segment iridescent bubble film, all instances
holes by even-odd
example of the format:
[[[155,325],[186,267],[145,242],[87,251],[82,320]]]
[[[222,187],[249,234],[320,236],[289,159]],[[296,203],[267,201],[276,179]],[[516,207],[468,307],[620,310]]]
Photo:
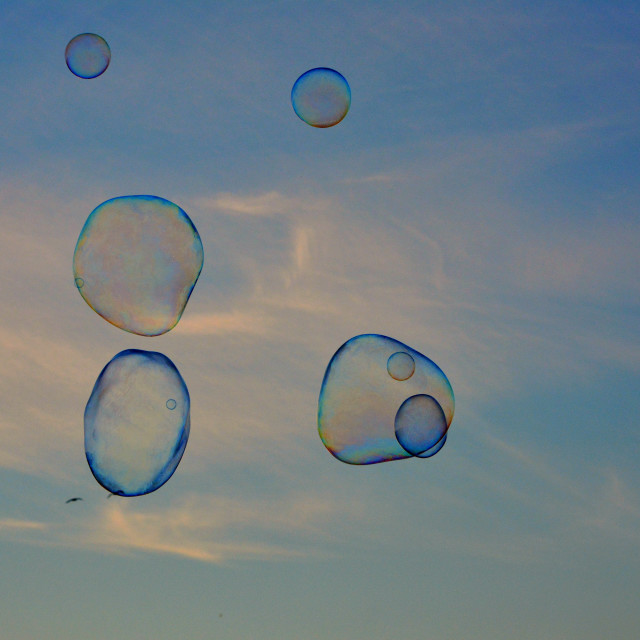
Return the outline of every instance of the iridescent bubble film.
[[[448,425],[442,407],[432,396],[424,394],[418,394],[406,399],[398,410],[394,423],[396,438],[403,448],[412,455],[419,455],[428,451],[442,440],[446,433]]]
[[[320,437],[327,449],[339,460],[352,464],[369,464],[416,456],[425,457],[432,453],[419,445],[410,447],[418,453],[411,453],[401,445],[396,436],[396,417],[407,399],[421,395],[430,396],[441,409],[445,419],[445,432],[451,423],[454,412],[454,395],[447,377],[433,361],[410,347],[392,338],[375,334],[366,334],[354,337],[341,346],[329,362],[322,384],[319,398],[318,427]],[[417,412],[401,412],[401,433],[408,433],[406,425],[412,426],[411,433],[420,441],[420,433],[427,435],[421,440],[433,448],[438,445],[440,438],[433,441],[433,433],[441,428],[441,424],[422,424],[404,419],[421,415]],[[409,360],[405,357],[389,360],[396,353],[408,354],[414,363],[413,374],[402,380],[394,378],[388,368],[404,377],[409,371]],[[395,365],[404,364],[398,372]]]
[[[75,249],[73,262],[74,278],[78,290],[89,306],[110,323],[126,331],[140,335],[151,336],[163,334],[173,328],[179,320],[200,274],[203,263],[203,248],[199,234],[189,217],[181,208],[169,201],[155,196],[141,195],[114,198],[103,203],[90,214],[81,232]]]
[[[69,70],[77,76],[84,79],[91,79],[101,75],[108,68],[111,58],[111,52],[108,44],[101,36],[90,33],[85,33],[75,36],[68,44],[65,51],[65,58]]]
[[[186,447],[190,428],[190,398],[184,380],[171,360],[161,353],[131,349],[120,352],[107,364],[97,379],[85,410],[84,419],[85,450],[90,469],[98,482],[111,493],[123,496],[137,496],[155,491],[167,481],[177,468]]]
[[[300,76],[294,84],[291,94],[291,99],[293,108],[298,117],[311,126],[325,128],[338,124],[346,115],[350,107],[351,97],[351,92],[348,82],[340,73],[332,69],[323,67],[309,70]]]

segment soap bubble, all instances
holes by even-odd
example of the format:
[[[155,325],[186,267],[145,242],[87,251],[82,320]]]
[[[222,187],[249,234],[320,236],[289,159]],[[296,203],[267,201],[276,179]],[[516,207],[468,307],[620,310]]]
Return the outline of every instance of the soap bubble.
[[[172,361],[161,353],[131,349],[119,353],[107,364],[98,377],[86,407],[84,417],[85,450],[90,469],[98,482],[111,493],[123,496],[139,496],[154,491],[164,484],[176,470],[186,447],[190,428],[190,397],[184,381]],[[173,410],[167,410],[173,402]]]
[[[446,433],[448,425],[442,407],[432,396],[424,394],[417,394],[406,399],[398,410],[394,422],[396,438],[402,447],[409,453],[415,456],[426,452],[439,443]]]
[[[413,453],[403,447],[396,437],[396,415],[401,414],[401,433],[408,434],[404,427],[408,411],[398,412],[410,397],[422,395],[429,396],[440,407],[445,419],[444,432],[448,429],[454,415],[454,395],[447,377],[435,363],[420,353],[395,339],[375,334],[366,334],[354,337],[341,346],[329,362],[320,391],[318,413],[318,428],[320,437],[327,449],[339,460],[352,464],[369,464],[411,457],[429,457],[445,438],[428,437],[429,431],[441,429],[443,424],[434,427],[430,422],[420,428],[427,434],[425,447],[409,445]],[[410,357],[414,364],[413,374],[402,380],[392,377],[389,370],[390,358],[392,372],[405,374],[409,371],[395,365],[409,362],[405,355]],[[414,429],[411,433],[420,434],[420,429]]]
[[[341,74],[333,69],[321,67],[312,69],[301,75],[294,83],[291,94],[291,99],[293,108],[298,117],[311,126],[325,128],[338,124],[346,115],[350,107],[351,95],[349,84]]]
[[[84,79],[91,79],[99,76],[106,70],[109,65],[111,57],[110,47],[107,43],[101,36],[90,33],[85,33],[75,36],[68,44],[65,51],[65,57],[67,65],[71,72],[77,76]]]
[[[203,263],[203,248],[199,234],[187,214],[173,202],[154,196],[140,195],[113,198],[99,205],[89,216],[81,232],[75,249],[73,263],[74,276],[78,290],[89,306],[110,323],[126,331],[140,335],[153,336],[165,333],[177,324],[200,274]]]
[[[399,381],[403,381],[411,377],[415,370],[415,362],[409,353],[402,352],[397,352],[390,356],[387,365],[387,369],[390,376]]]

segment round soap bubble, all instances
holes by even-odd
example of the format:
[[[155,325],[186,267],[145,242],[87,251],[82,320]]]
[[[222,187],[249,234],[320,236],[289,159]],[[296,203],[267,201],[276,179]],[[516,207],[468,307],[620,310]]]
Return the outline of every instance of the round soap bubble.
[[[339,348],[327,366],[319,395],[318,418],[318,429],[321,440],[330,452],[341,461],[352,464],[369,464],[411,457],[428,457],[436,452],[425,446],[410,447],[415,454],[403,447],[396,437],[396,418],[404,402],[413,396],[423,395],[430,396],[442,410],[445,420],[445,432],[450,426],[454,413],[454,394],[447,377],[433,361],[410,347],[392,338],[376,334],[366,334],[352,338]],[[402,380],[393,377],[390,371],[407,375],[408,369],[397,365],[410,362],[406,357],[393,356],[400,353],[410,357],[414,364],[413,373]],[[426,443],[434,449],[439,445],[439,439],[432,438]]]
[[[103,369],[95,384],[84,413],[85,452],[90,469],[98,482],[111,493],[123,496],[139,496],[154,491],[167,482],[178,466],[186,447],[190,428],[190,400],[188,390],[179,372],[171,360],[161,353],[131,349],[117,354]]]
[[[177,325],[201,271],[203,263],[203,248],[199,234],[189,217],[181,208],[169,201],[155,196],[140,195],[113,198],[100,205],[90,214],[79,236],[73,258],[74,277],[78,290],[89,306],[110,323],[126,331],[140,335],[153,336],[165,333]]]
[[[347,115],[351,101],[351,92],[348,82],[340,73],[332,69],[322,67],[312,69],[301,75],[294,83],[291,94],[291,99],[293,108],[298,117],[308,124],[318,128],[326,128],[336,125]]]
[[[406,399],[398,410],[394,422],[396,438],[402,447],[410,454],[416,456],[428,451],[442,440],[447,431],[447,424],[443,409],[440,405],[432,396],[424,394],[417,394]]]
[[[65,51],[65,57],[67,65],[70,71],[77,76],[84,79],[91,79],[99,76],[104,73],[109,65],[111,58],[111,52],[108,44],[101,36],[91,33],[85,33],[75,36],[68,44]]]
[[[392,355],[391,355],[387,363],[387,369],[390,376],[399,381],[403,381],[411,377],[415,370],[415,362],[410,354],[403,352],[398,352]]]

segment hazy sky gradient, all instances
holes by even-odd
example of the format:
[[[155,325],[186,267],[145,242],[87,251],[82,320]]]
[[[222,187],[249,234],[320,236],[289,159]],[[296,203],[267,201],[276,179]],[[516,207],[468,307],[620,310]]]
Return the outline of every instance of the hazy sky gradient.
[[[5,0],[0,21],[0,290],[0,587],[1,636],[10,640],[210,639],[257,640],[629,640],[637,636],[640,541],[639,309],[640,11],[636,2],[551,2],[168,2],[164,1],[40,2]],[[445,448],[433,458],[353,468],[334,459],[318,438],[316,418],[319,388],[329,358],[348,339],[363,332],[390,335],[433,359],[451,379],[457,408]],[[202,235],[205,266],[181,322],[167,335],[147,339],[117,330],[92,311],[75,290],[71,265],[75,243],[88,214],[107,198],[138,194],[160,195],[183,207]],[[90,474],[83,451],[83,411],[98,374],[115,354],[128,347],[161,351],[174,361],[191,391],[191,435],[183,460],[169,483],[147,497],[109,500]],[[296,117],[290,103],[291,86],[301,73],[316,66],[336,67],[351,84],[352,106],[345,120],[332,129],[314,130]],[[101,34],[112,48],[112,64],[100,78],[84,81],[70,74],[63,57],[67,41],[83,31]]]

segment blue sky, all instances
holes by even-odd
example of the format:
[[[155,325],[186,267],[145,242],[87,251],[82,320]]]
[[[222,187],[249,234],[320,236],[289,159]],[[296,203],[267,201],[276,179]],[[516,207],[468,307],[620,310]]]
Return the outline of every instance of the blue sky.
[[[0,213],[0,402],[0,621],[7,640],[110,638],[429,640],[628,640],[637,634],[640,530],[638,387],[640,379],[639,300],[640,11],[635,3],[403,2],[7,2],[0,23]],[[433,359],[448,375],[456,395],[456,414],[443,451],[433,458],[353,468],[338,461],[321,445],[316,423],[318,393],[326,365],[343,341],[369,331],[389,335]],[[183,206],[200,232],[206,256],[202,274],[180,323],[167,335],[149,339],[124,333],[93,313],[74,288],[71,261],[76,240],[89,213],[109,197],[154,194]],[[82,414],[102,366],[126,347],[161,351],[175,362],[192,393],[191,436],[183,460],[172,479],[155,493],[137,499],[105,499],[84,458]],[[338,69],[351,84],[352,110],[338,126],[319,131],[296,118],[288,97],[298,75],[318,65]],[[91,81],[73,77],[63,59],[69,39],[86,31],[101,34],[112,47],[112,63],[104,75]]]

